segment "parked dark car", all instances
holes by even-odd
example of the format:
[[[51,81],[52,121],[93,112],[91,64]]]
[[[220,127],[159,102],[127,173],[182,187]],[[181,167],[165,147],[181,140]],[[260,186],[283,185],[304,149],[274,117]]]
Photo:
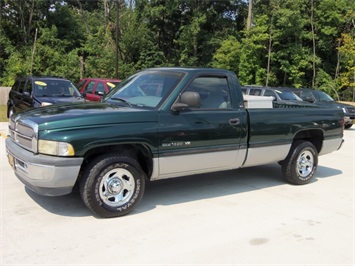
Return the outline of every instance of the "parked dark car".
[[[82,95],[88,100],[91,101],[100,101],[102,96],[106,94],[113,88],[122,81],[118,79],[91,78],[82,78],[77,85],[77,87]]]
[[[43,106],[60,103],[84,101],[84,100],[77,88],[67,79],[55,77],[41,77],[27,76],[23,77],[17,78],[9,93],[9,98],[7,104],[7,116],[8,118],[13,114],[30,108]]]
[[[283,88],[267,87],[248,85],[246,86],[242,86],[242,91],[245,95],[264,96],[268,96],[273,97],[273,104],[275,108],[277,104],[278,105],[282,104],[286,104],[289,106],[295,105],[299,106],[300,105],[310,107],[315,107],[315,105],[309,103],[304,101],[291,90],[288,88]]]
[[[315,90],[304,88],[296,89],[298,88],[293,88],[292,91],[305,101],[319,105],[328,107],[333,106],[342,109],[344,113],[345,121],[345,126],[344,124],[345,129],[348,129],[352,127],[352,126],[355,122],[355,106],[350,105],[337,102],[330,96],[326,93],[320,90]]]

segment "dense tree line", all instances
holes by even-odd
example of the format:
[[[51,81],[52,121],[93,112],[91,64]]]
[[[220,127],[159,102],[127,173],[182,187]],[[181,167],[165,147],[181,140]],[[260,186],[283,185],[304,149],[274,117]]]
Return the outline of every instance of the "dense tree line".
[[[114,77],[123,78],[141,69],[159,66],[198,66],[226,68],[236,72],[242,84],[255,84],[273,86],[286,86],[320,88],[343,100],[350,100],[354,99],[355,81],[355,0],[255,0],[251,2],[243,0],[214,1],[210,0],[0,0],[0,83],[5,86],[10,86],[18,75],[37,74],[63,76],[75,82],[82,77]]]

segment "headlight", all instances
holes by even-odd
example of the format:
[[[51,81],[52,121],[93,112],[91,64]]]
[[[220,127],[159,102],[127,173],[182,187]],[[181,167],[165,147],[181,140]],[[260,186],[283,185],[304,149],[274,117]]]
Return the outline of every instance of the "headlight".
[[[347,110],[344,106],[342,109],[344,113],[347,113]]]
[[[43,102],[42,101],[41,106],[45,106],[52,105],[52,103],[47,102]]]
[[[71,144],[64,142],[60,142],[45,140],[39,140],[38,145],[38,149],[39,153],[61,156],[74,156],[75,154],[73,146]]]

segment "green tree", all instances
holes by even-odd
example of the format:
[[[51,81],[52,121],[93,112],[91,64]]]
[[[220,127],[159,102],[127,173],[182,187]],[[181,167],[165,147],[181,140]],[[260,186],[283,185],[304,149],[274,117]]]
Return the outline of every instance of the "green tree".
[[[288,0],[280,2],[280,8],[275,11],[272,22],[274,26],[275,32],[273,40],[273,48],[275,49],[274,58],[275,58],[273,68],[274,69],[280,84],[285,85],[298,86],[305,85],[304,83],[307,73],[311,73],[312,69],[312,50],[310,46],[305,45],[305,24],[310,22],[306,11],[307,6],[305,5],[303,0],[297,0],[295,1]]]
[[[229,36],[226,40],[222,42],[221,46],[216,52],[213,57],[212,66],[218,68],[222,68],[231,70],[237,73],[239,72],[238,67],[240,60],[241,45],[239,41],[233,36]]]
[[[355,38],[348,34],[342,34],[342,38],[340,47],[338,48],[342,64],[343,67],[339,77],[339,85],[340,89],[347,88],[349,89],[347,94],[345,97],[354,101],[355,97],[354,92],[355,94]]]
[[[260,16],[256,15],[254,17],[254,24],[246,34],[241,43],[242,45],[240,53],[240,62],[238,67],[239,69],[239,78],[242,84],[255,84],[264,85],[266,80],[266,71],[267,49],[266,49],[269,36],[268,35],[268,26],[267,24],[268,18],[265,14]]]
[[[206,14],[199,14],[196,16],[194,16],[190,24],[182,26],[180,29],[181,30],[181,34],[178,42],[181,50],[180,55],[179,64],[187,66],[198,66],[199,64],[198,51],[199,53],[199,45],[200,39],[203,35],[201,34],[202,28],[202,24],[206,23]]]

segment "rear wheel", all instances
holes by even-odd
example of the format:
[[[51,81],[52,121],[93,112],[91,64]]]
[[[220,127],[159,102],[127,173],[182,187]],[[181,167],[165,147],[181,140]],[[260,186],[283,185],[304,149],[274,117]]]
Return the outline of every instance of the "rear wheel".
[[[296,141],[292,146],[291,150],[286,159],[282,163],[282,172],[287,181],[293,184],[300,185],[309,183],[312,179],[316,171],[318,163],[318,153],[316,149],[312,143],[308,141]]]
[[[80,185],[80,193],[83,200],[87,207],[95,214],[102,217],[115,217],[122,216],[132,211],[140,201],[144,193],[145,183],[145,175],[138,163],[135,159],[121,155],[113,154],[108,154],[97,158],[88,164],[87,168],[84,172]]]

